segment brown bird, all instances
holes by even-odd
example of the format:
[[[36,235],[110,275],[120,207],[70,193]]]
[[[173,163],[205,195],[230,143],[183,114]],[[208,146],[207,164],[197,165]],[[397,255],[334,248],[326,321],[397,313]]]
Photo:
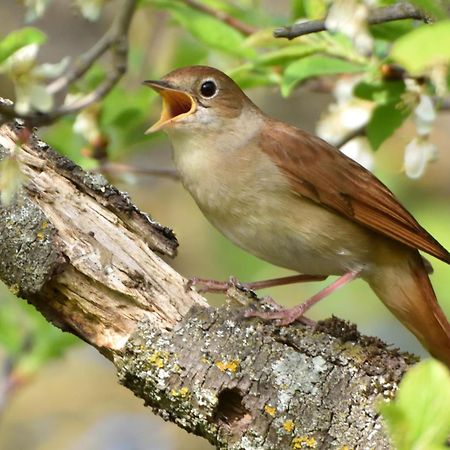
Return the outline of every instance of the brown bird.
[[[184,186],[189,191],[208,220],[235,244],[265,261],[317,278],[330,275],[340,276],[337,280],[304,303],[293,308],[262,314],[263,317],[280,319],[285,324],[296,320],[313,304],[337,288],[358,277],[366,281],[382,301],[434,356],[450,366],[450,325],[438,303],[427,273],[427,266],[417,250],[423,251],[450,264],[450,253],[427,232],[398,201],[390,190],[370,172],[326,142],[302,130],[266,116],[227,75],[216,69],[204,66],[194,66],[175,70],[159,81],[143,82],[157,91],[164,101],[160,119],[148,132],[164,129],[171,139],[174,161]]]

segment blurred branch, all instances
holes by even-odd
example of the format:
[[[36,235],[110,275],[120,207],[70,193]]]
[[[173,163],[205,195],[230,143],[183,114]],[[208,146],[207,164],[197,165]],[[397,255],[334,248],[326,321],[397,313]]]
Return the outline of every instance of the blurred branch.
[[[341,148],[350,141],[355,138],[361,136],[365,136],[366,134],[366,124],[354,130],[348,134],[342,139],[338,142],[334,144],[335,146],[336,147],[340,149]]]
[[[1,361],[0,372],[0,417],[4,412],[12,395],[17,389],[25,384],[27,379],[16,371],[18,363],[22,357],[29,353],[33,344],[33,335],[30,333],[26,333],[20,347],[16,355],[6,355],[3,361]]]
[[[126,71],[128,54],[128,33],[132,18],[137,5],[137,0],[123,0],[123,3],[111,27],[95,45],[83,55],[73,69],[50,84],[47,88],[53,93],[66,89],[74,82],[81,78],[106,51],[111,50],[112,56],[112,65],[105,80],[93,91],[70,104],[61,106],[47,113],[36,112],[24,115],[18,115],[13,106],[0,101],[0,123],[7,121],[8,119],[19,118],[23,119],[29,127],[47,125],[66,115],[76,113],[91,104],[100,100],[110,92]]]
[[[408,3],[397,3],[391,6],[375,9],[371,11],[368,20],[368,25],[374,25],[397,20],[410,19],[420,20],[426,22],[430,20],[422,11]],[[325,20],[316,20],[312,21],[307,21],[288,26],[275,29],[273,33],[275,38],[286,38],[290,40],[303,35],[320,32],[326,30]]]
[[[171,230],[158,224],[136,208],[126,195],[107,183],[101,175],[87,173],[34,137],[21,144],[22,127],[15,124],[0,127],[0,160],[14,151],[27,181],[11,205],[0,207],[0,279],[35,306],[49,321],[89,343],[112,361],[123,384],[161,416],[208,440],[219,449],[257,448],[261,450],[310,447],[325,448],[391,448],[376,406],[392,398],[411,360],[376,339],[361,336],[354,326],[334,318],[313,326],[297,324],[279,328],[272,322],[243,319],[241,307],[270,308],[251,292],[232,287],[228,293],[229,304],[219,308],[209,307],[205,299],[186,285],[186,280],[155,253],[171,257],[176,254],[177,242]]]
[[[247,36],[254,33],[259,30],[253,26],[243,22],[228,14],[223,11],[215,9],[205,4],[199,2],[195,0],[179,0],[184,3],[190,7],[213,17],[227,24],[238,31]]]
[[[101,164],[97,171],[104,174],[114,174],[127,173],[148,176],[154,176],[168,178],[176,181],[180,180],[176,170],[169,168],[146,168],[120,163],[114,163],[106,162]]]

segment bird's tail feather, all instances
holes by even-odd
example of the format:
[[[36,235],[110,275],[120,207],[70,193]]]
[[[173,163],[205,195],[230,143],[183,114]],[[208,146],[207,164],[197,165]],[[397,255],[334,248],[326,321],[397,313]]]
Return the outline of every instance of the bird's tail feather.
[[[377,295],[390,310],[417,338],[432,356],[442,361],[450,368],[450,325],[438,303],[423,260],[417,251],[408,250],[406,258],[404,254],[394,256],[401,256],[400,260],[394,265],[378,266],[376,273],[367,280]]]

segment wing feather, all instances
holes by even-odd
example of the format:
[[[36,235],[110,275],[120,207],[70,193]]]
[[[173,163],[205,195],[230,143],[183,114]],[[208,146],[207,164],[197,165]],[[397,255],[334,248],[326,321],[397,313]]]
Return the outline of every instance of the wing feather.
[[[295,193],[321,204],[377,232],[417,249],[422,250],[450,264],[450,253],[429,234],[400,203],[389,189],[370,172],[332,146],[321,139],[301,130],[271,119],[261,136],[260,144],[265,151],[288,178]]]

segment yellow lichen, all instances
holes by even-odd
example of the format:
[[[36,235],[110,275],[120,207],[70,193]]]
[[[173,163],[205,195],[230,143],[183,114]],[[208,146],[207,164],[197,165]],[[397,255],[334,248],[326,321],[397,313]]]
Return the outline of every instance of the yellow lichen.
[[[345,445],[341,447],[340,446],[338,450],[352,450],[351,448],[346,445]]]
[[[9,288],[9,289],[12,294],[17,296],[20,291],[20,285],[17,283],[13,283]]]
[[[267,404],[264,407],[265,412],[271,416],[274,417],[276,412],[276,408]]]
[[[314,437],[302,436],[296,436],[292,441],[292,448],[294,449],[313,448],[311,449],[317,448],[317,442]]]
[[[177,390],[173,389],[170,394],[174,397],[179,397],[184,398],[188,396],[189,392],[189,388],[185,387],[184,387]]]
[[[41,229],[37,232],[36,236],[38,240],[43,240],[45,237],[45,231],[48,227],[48,222],[44,221],[41,225]]]
[[[228,371],[234,373],[236,373],[238,369],[240,364],[240,360],[233,360],[229,361],[218,361],[214,364],[223,372]]]
[[[290,418],[283,423],[283,428],[286,432],[291,433],[292,433],[295,427],[295,425],[294,423]]]
[[[150,364],[159,368],[163,368],[167,362],[169,357],[169,356],[168,352],[163,352],[158,350],[153,353],[153,354],[149,356],[148,361]]]

